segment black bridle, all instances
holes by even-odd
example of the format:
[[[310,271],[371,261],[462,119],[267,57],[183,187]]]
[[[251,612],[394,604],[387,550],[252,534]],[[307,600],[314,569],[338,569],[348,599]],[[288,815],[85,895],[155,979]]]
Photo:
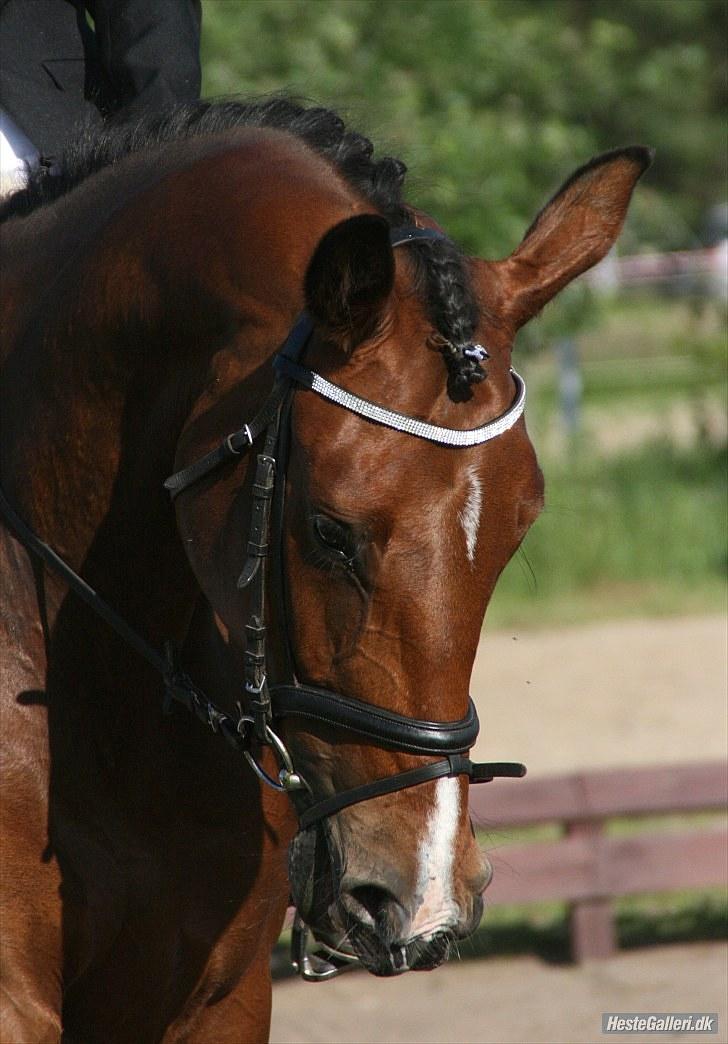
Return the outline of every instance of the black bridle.
[[[266,784],[290,792],[303,830],[350,805],[443,777],[465,775],[474,783],[488,782],[497,776],[522,777],[526,768],[520,763],[474,763],[466,756],[478,735],[479,724],[472,698],[465,717],[452,723],[418,719],[298,681],[285,608],[287,604],[283,563],[283,521],[291,406],[300,360],[313,331],[313,324],[305,312],[294,325],[273,363],[278,374],[271,393],[254,420],[229,436],[214,450],[168,478],[164,485],[174,498],[251,445],[265,431],[264,448],[257,458],[246,561],[237,586],[250,590],[251,608],[246,630],[245,685],[249,715],[243,717],[257,742],[274,747],[281,764],[278,781],[272,779],[256,762],[250,749],[245,751],[250,764]],[[274,728],[275,721],[292,716],[352,734],[391,750],[417,755],[441,755],[440,760],[348,789],[316,801],[309,786],[295,769],[287,749]],[[289,682],[269,684],[266,655],[266,565],[273,558],[275,602]],[[430,229],[410,228],[391,230],[392,246],[423,239],[442,238],[440,233]],[[271,532],[276,554],[271,556]]]
[[[168,478],[164,485],[173,498],[247,451],[264,435],[264,445],[256,460],[247,557],[237,586],[249,589],[251,610],[246,629],[245,676],[245,703],[234,717],[211,702],[180,668],[172,643],[166,643],[163,655],[145,640],[21,519],[0,489],[0,511],[21,542],[57,575],[163,676],[166,708],[178,702],[244,755],[262,781],[291,795],[302,831],[351,805],[447,776],[467,776],[473,784],[499,777],[522,777],[526,768],[518,763],[474,763],[466,756],[480,731],[476,710],[471,698],[466,715],[461,720],[445,722],[413,718],[346,696],[298,681],[285,610],[286,599],[282,541],[287,458],[290,435],[289,415],[296,384],[305,382],[299,362],[314,326],[305,314],[295,324],[275,361],[276,377],[272,391],[253,420],[225,438],[218,447]],[[316,800],[308,784],[295,769],[291,755],[277,731],[277,722],[289,717],[327,726],[390,750],[420,756],[440,756],[419,767],[368,782]],[[269,684],[266,651],[266,565],[273,561],[278,623],[287,662],[288,681]],[[391,230],[391,246],[444,236],[431,229],[408,228]],[[261,745],[273,748],[279,763],[278,780],[271,778],[257,762],[256,753]]]

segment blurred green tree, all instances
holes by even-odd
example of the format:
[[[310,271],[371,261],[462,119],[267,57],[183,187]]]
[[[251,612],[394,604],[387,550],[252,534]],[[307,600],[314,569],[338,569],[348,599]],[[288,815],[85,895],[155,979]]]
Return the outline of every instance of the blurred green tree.
[[[655,167],[636,199],[621,246],[628,251],[640,244],[666,249],[696,245],[707,208],[726,195],[725,105],[727,98],[726,26],[728,7],[724,0],[207,0],[203,4],[203,64],[206,94],[256,94],[285,90],[338,109],[376,142],[379,151],[400,155],[410,166],[409,199],[434,214],[465,247],[486,256],[502,256],[513,248],[536,210],[572,169],[598,151],[636,141],[657,146]]]

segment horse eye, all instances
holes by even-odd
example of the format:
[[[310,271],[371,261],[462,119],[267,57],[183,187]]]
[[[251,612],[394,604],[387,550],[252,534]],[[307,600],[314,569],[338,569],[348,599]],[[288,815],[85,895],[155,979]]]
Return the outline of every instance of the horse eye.
[[[313,519],[313,527],[315,535],[321,545],[342,555],[348,559],[352,557],[355,551],[350,530],[343,524],[328,516],[322,515],[316,515]]]

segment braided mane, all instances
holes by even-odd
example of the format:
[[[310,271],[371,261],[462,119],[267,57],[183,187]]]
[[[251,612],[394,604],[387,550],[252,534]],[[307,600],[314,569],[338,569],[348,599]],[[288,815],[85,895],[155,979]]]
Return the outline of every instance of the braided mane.
[[[50,171],[42,166],[30,172],[27,185],[0,204],[0,221],[29,214],[63,196],[91,175],[131,154],[182,139],[215,134],[242,126],[267,127],[287,131],[328,160],[354,189],[384,215],[392,227],[413,223],[413,215],[401,197],[407,167],[401,160],[389,157],[373,160],[374,146],[368,138],[347,128],[338,113],[319,107],[307,107],[290,98],[278,96],[261,101],[244,102],[232,100],[186,104],[164,113],[147,116],[139,122],[83,131],[67,148],[57,169]],[[463,255],[450,240],[413,242],[408,248],[415,260],[415,277],[438,335],[436,347],[441,351],[448,371],[447,389],[453,401],[463,401],[471,397],[470,385],[483,380],[486,376],[477,360],[463,354],[473,336],[479,313]]]

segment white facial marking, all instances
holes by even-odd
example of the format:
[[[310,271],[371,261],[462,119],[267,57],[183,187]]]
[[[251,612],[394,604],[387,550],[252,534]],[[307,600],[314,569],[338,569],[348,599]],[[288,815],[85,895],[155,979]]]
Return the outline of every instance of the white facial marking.
[[[471,464],[467,470],[468,491],[464,505],[458,516],[465,534],[467,558],[473,564],[477,543],[482,504],[482,486],[475,467]]]
[[[455,852],[455,839],[460,815],[460,783],[457,777],[447,777],[437,780],[435,802],[429,814],[425,833],[419,845],[417,893],[422,899],[411,928],[412,936],[427,936],[458,914],[454,898],[452,874]]]

